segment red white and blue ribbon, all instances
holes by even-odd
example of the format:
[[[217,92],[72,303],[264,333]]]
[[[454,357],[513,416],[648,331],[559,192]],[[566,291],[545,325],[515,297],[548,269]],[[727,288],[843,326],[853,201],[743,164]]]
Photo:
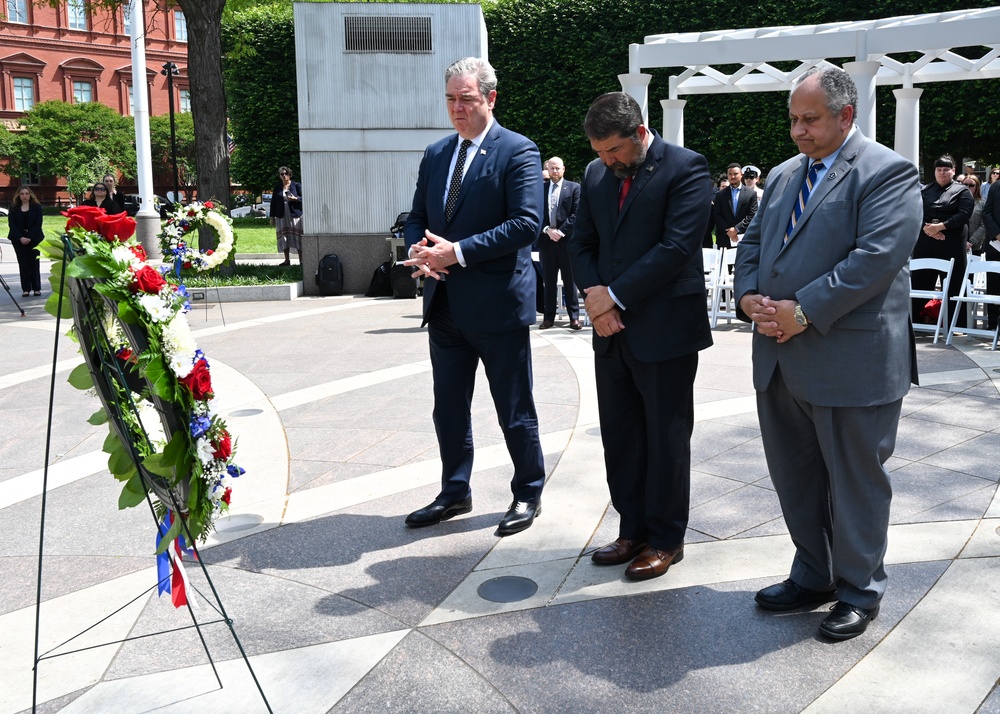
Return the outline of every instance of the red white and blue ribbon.
[[[192,558],[196,557],[193,550],[187,548],[183,535],[174,539],[157,558],[158,595],[170,593],[173,605],[177,608],[187,605],[188,578],[182,562],[183,555],[187,555]],[[156,540],[157,551],[159,550],[163,538],[169,531],[173,524],[174,516],[173,512],[169,510],[159,524]],[[196,603],[192,600],[190,604],[194,607]]]

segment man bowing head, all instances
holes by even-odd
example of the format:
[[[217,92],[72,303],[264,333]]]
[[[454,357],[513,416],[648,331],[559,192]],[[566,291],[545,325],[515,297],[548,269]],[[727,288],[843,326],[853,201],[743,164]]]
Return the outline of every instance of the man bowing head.
[[[450,119],[457,133],[427,147],[421,162],[412,207],[404,231],[410,259],[404,262],[425,278],[422,315],[428,328],[434,387],[433,417],[442,463],[442,488],[432,503],[410,514],[405,523],[412,528],[432,525],[472,510],[470,479],[473,462],[471,408],[477,365],[482,361],[514,470],[511,486],[513,499],[496,532],[502,537],[528,528],[540,513],[544,468],[533,396],[529,329],[536,316],[535,274],[531,262],[531,245],[541,232],[543,201],[540,153],[533,142],[500,126],[493,117],[497,81],[494,70],[485,59],[466,57],[445,70],[445,98]]]

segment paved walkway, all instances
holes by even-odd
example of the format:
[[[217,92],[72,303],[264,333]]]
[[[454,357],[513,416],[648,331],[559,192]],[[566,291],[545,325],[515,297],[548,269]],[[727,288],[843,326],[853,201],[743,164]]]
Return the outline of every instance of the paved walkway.
[[[745,325],[719,326],[714,347],[702,353],[696,389],[697,419],[693,442],[692,509],[686,559],[663,577],[643,583],[627,582],[621,568],[594,567],[587,554],[616,536],[617,516],[608,504],[597,419],[589,330],[532,332],[536,390],[548,474],[544,513],[529,531],[501,540],[493,532],[509,501],[510,466],[483,381],[473,406],[477,447],[474,512],[433,528],[406,530],[403,517],[434,498],[440,473],[430,413],[431,378],[417,301],[342,297],[275,303],[199,304],[189,318],[211,362],[221,411],[238,437],[239,460],[248,470],[234,494],[232,515],[203,549],[203,558],[275,712],[312,712],[1000,712],[1000,499],[996,498],[1000,452],[1000,355],[965,337],[953,348],[918,337],[921,384],[907,396],[894,458],[888,590],[880,616],[862,638],[832,644],[815,636],[823,610],[774,615],[755,608],[753,592],[786,576],[792,551],[764,463],[750,379],[750,333]],[[124,606],[122,611],[77,640],[84,645],[187,626],[188,613],[142,593],[153,584],[153,525],[147,509],[116,510],[118,485],[105,470],[104,430],[85,423],[98,401],[64,383],[79,358],[71,341],[59,339],[44,557],[43,651]],[[0,559],[0,713],[29,709],[41,477],[55,323],[37,298],[20,299],[12,251],[4,249],[0,269],[29,314],[23,319],[0,292]],[[219,691],[195,632],[189,629],[43,661],[39,667],[41,712],[257,712],[265,709],[225,626],[217,624],[204,629],[225,687]],[[479,597],[479,585],[508,574],[530,579],[538,590],[526,599],[502,605]],[[215,619],[206,602],[198,617]]]

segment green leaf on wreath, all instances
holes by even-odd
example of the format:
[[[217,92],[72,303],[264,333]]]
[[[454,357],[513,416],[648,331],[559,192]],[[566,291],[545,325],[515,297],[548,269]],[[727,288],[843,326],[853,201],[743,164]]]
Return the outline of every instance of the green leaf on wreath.
[[[118,475],[126,473],[129,469],[134,467],[134,463],[131,455],[129,451],[123,447],[113,451],[109,457],[108,464],[110,472],[118,478]]]
[[[86,390],[94,387],[94,383],[88,367],[86,363],[82,363],[72,370],[67,381],[76,388],[82,390]]]
[[[167,400],[173,400],[174,396],[171,375],[165,362],[161,356],[155,354],[144,366],[144,374],[154,393],[161,398]]]
[[[145,500],[145,490],[142,484],[141,477],[137,474],[127,481],[121,492],[119,499],[118,506],[120,510],[137,506]]]
[[[174,473],[173,464],[168,462],[164,457],[163,453],[157,452],[146,457],[143,461],[143,467],[149,472],[167,479],[173,483],[174,478]]]
[[[115,453],[113,452],[122,448],[121,443],[115,431],[110,429],[109,432],[102,446],[102,451],[109,454]]]
[[[120,321],[126,324],[137,324],[139,321],[139,316],[133,308],[126,302],[119,302],[118,307],[118,317]]]
[[[111,273],[102,263],[98,257],[91,255],[82,255],[74,259],[69,265],[67,269],[67,275],[76,278],[103,278],[110,277]]]
[[[183,520],[175,514],[172,524],[170,528],[161,540],[155,554],[159,555],[166,551],[169,544],[180,535],[182,530]]]
[[[46,312],[54,317],[60,317],[64,319],[68,319],[72,317],[72,305],[68,299],[60,301],[60,294],[56,291],[50,294],[46,301],[45,308]],[[57,290],[59,285],[52,286]],[[61,306],[61,315],[59,312]]]
[[[122,472],[113,474],[114,478],[119,481],[126,482],[138,473],[138,471],[133,463],[130,462],[128,468]]]
[[[180,467],[186,461],[187,455],[187,443],[185,431],[176,431],[163,452],[163,458],[166,463],[172,464],[176,467]]]
[[[101,408],[93,414],[91,416],[87,421],[89,423],[96,426],[107,423],[108,419],[108,416],[105,410]]]

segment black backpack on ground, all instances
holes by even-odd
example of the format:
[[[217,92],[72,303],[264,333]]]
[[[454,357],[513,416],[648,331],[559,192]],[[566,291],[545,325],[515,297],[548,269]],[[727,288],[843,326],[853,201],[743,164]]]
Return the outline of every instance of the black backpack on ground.
[[[316,273],[316,282],[319,287],[320,294],[325,296],[340,295],[343,293],[343,267],[339,258],[336,254],[327,254],[320,261]]]
[[[386,261],[377,267],[374,272],[365,295],[367,297],[385,297],[393,295],[393,289],[390,275],[391,261]]]
[[[414,271],[412,267],[407,266],[400,262],[393,264],[390,270],[392,294],[394,298],[405,298],[412,299],[417,297],[417,280],[412,277]]]

